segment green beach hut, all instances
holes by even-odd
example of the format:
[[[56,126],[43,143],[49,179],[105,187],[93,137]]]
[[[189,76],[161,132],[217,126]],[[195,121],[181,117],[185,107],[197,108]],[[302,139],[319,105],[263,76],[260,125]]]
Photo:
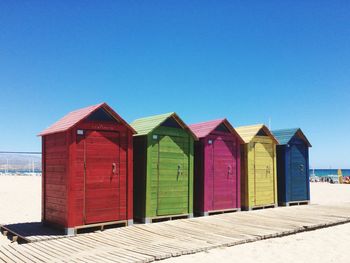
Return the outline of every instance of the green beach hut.
[[[148,117],[135,120],[131,125],[138,133],[133,137],[134,151],[134,220],[149,223],[162,220],[185,217],[192,217],[193,213],[193,162],[194,142],[197,138],[185,123],[180,119],[176,113],[168,113],[164,114]]]

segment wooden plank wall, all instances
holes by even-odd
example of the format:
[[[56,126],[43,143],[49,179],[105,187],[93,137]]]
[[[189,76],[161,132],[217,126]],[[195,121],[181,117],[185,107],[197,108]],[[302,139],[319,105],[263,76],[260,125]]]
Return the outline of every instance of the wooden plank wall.
[[[68,227],[80,226],[85,224],[83,216],[84,205],[84,147],[83,142],[84,138],[78,139],[76,137],[76,131],[79,129],[94,131],[110,131],[119,133],[119,168],[118,166],[119,173],[118,177],[119,183],[119,199],[118,203],[113,205],[119,214],[119,220],[133,219],[133,204],[132,199],[133,191],[132,186],[133,174],[132,163],[129,165],[132,160],[132,144],[130,145],[132,139],[131,134],[125,125],[122,125],[115,122],[98,122],[86,121],[81,123],[75,128],[71,130],[70,155],[71,157],[69,197],[69,214]],[[107,195],[106,198],[106,203],[109,202]],[[130,201],[127,199],[131,197]]]
[[[278,193],[278,203],[284,203],[296,201],[303,201],[310,200],[309,164],[308,155],[308,147],[304,141],[296,137],[295,137],[290,140],[289,146],[285,145],[277,145],[277,171]],[[299,164],[292,164],[295,162],[304,164],[304,168],[303,175],[300,174],[300,169],[296,166]],[[301,151],[302,153],[295,157],[292,152]],[[299,150],[293,148],[295,147],[299,147]],[[297,191],[300,194],[296,194]]]
[[[205,194],[204,199],[204,206],[202,211],[213,211],[217,209],[214,206],[214,198],[213,194],[220,192],[216,199],[216,203],[218,206],[220,202],[222,202],[220,210],[236,208],[240,208],[240,194],[241,196],[240,187],[241,189],[240,181],[241,177],[240,152],[240,145],[238,139],[230,133],[218,131],[213,131],[210,135],[205,138],[204,143],[204,163],[204,190]],[[231,162],[232,176],[229,180],[223,181],[223,179],[221,175],[226,173],[227,169],[226,165]],[[227,196],[231,194],[231,202],[227,203]],[[220,140],[223,144],[220,146],[216,145]],[[213,144],[207,144],[208,140],[212,140]],[[230,143],[230,146],[224,146],[223,143]],[[222,200],[226,198],[226,201]]]
[[[247,193],[241,198],[244,198],[246,202],[244,206],[246,207],[250,207],[273,204],[277,204],[277,188],[276,155],[275,144],[271,138],[266,136],[255,136],[253,140],[246,146],[245,151],[245,155],[246,161],[244,171],[247,180],[245,185]],[[263,176],[255,172],[259,169],[263,173],[269,174],[271,178],[265,180]],[[257,150],[260,151],[261,158],[257,159],[256,156],[256,145],[260,145],[260,149]],[[262,144],[272,145],[269,148],[264,150]],[[270,167],[269,172],[263,171],[266,167]]]
[[[194,143],[194,213],[200,213],[204,211],[205,211],[205,197],[206,191],[204,182],[205,172],[204,168],[205,158],[205,153],[204,153],[206,138],[202,138]]]
[[[133,140],[134,148],[133,161],[134,159],[134,188],[133,186],[134,192],[134,218],[140,219],[145,217],[146,197],[146,181],[147,159],[147,136],[134,136]]]
[[[186,188],[188,192],[187,196],[187,200],[182,200],[186,202],[186,207],[188,207],[187,213],[192,213],[193,209],[193,140],[187,131],[180,129],[169,127],[164,127],[160,126],[148,135],[147,162],[147,169],[146,192],[146,217],[157,217],[158,193],[158,183],[157,168],[159,146],[157,140],[153,139],[153,135],[162,136],[174,136],[174,138],[185,138],[187,142],[187,145],[183,145],[183,155],[185,159],[181,160],[183,163],[183,169],[186,169],[188,176],[188,184]],[[163,152],[168,150],[170,155],[172,149],[172,145],[166,146],[165,144]],[[180,201],[177,201],[174,199],[175,203]],[[172,191],[176,191],[173,188]]]
[[[66,133],[59,133],[45,136],[44,143],[45,161],[44,184],[44,188],[43,192],[45,193],[44,200],[44,205],[43,209],[45,210],[44,216],[44,220],[51,223],[61,225],[66,225],[67,219],[67,188],[68,176],[67,171],[68,165],[67,138]]]

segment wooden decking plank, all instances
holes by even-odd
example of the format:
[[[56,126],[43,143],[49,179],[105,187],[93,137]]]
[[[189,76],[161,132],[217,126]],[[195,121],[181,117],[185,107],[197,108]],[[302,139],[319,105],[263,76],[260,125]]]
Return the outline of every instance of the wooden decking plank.
[[[127,250],[132,246],[134,251],[140,252],[138,253],[142,252],[142,254],[148,254],[154,255],[156,252],[156,250],[149,251],[151,250],[147,249],[147,246],[143,246],[142,250],[139,249],[141,248],[137,248],[133,247],[133,244],[132,242],[127,244],[123,244],[122,240],[119,236],[118,241],[119,246]],[[91,240],[85,240],[88,242],[92,242],[96,243],[96,241],[94,241],[90,239]],[[97,242],[98,245],[104,246],[102,242]],[[83,238],[85,239],[88,237],[86,236]],[[172,255],[168,255],[169,258]],[[160,259],[164,257],[163,255]]]
[[[227,237],[221,236],[217,234],[214,232],[208,233],[208,229],[203,226],[196,224],[193,223],[189,221],[190,222],[182,222],[176,226],[172,226],[178,228],[179,228],[180,231],[184,231],[194,233],[196,233],[196,235],[201,236],[206,238],[208,242],[213,242],[214,240],[216,244],[221,245],[222,243],[226,243],[228,244],[232,242],[236,242],[237,240],[238,239]]]
[[[65,244],[67,243],[60,243],[55,240],[47,240],[49,241],[41,242],[37,242],[36,241],[35,246],[42,247],[42,248],[47,250],[52,251],[59,253],[65,252],[72,253],[80,251],[78,249],[74,249],[74,246],[69,246]],[[30,243],[33,244],[35,243]]]
[[[54,246],[60,247],[63,250],[61,251],[65,251],[67,247],[72,253],[77,252],[81,252],[82,250],[86,250],[90,249],[95,248],[95,246],[87,244],[83,242],[80,242],[80,239],[69,239],[62,242],[60,241],[62,240],[50,240],[50,243]],[[45,243],[47,243],[46,241]]]
[[[5,248],[5,246],[2,246],[0,252],[0,258],[4,260],[6,262],[11,262],[9,263],[15,262],[13,263],[20,262],[13,259],[13,255],[8,252]]]
[[[69,239],[68,239],[63,242],[62,242],[58,239],[56,240],[50,240],[50,245],[52,245],[54,247],[59,247],[60,249],[60,251],[66,251],[66,248],[68,248],[73,252],[71,253],[79,252],[83,249],[87,248],[85,247],[84,247],[77,242],[73,240]],[[45,244],[47,243],[49,242],[45,242]]]
[[[157,234],[150,232],[144,229],[140,229],[134,228],[135,234],[142,235],[146,234],[144,233],[150,234],[156,238],[160,239],[161,240],[166,240],[167,244],[172,245],[174,245],[179,248],[188,250],[187,251],[187,253],[193,253],[201,251],[200,248],[200,244],[196,244],[195,240],[187,238],[183,238],[179,236],[177,236],[177,240],[174,241],[174,235],[169,236],[164,235],[161,230],[160,232],[159,230]]]
[[[32,246],[31,242],[30,244],[25,244],[20,246],[24,253],[25,251],[34,257],[39,259],[40,260],[44,262],[48,262],[53,261],[55,257],[50,255],[47,251],[43,251],[36,246]]]
[[[271,224],[271,222],[267,222],[267,220],[258,220],[257,221],[258,217],[250,217],[252,218],[247,218],[242,225],[242,226],[259,229],[259,233],[261,230],[263,235],[263,232],[268,233],[283,232],[288,230],[288,228],[286,227],[282,227],[278,225],[274,224]]]
[[[207,248],[215,246],[218,246],[218,242],[216,241],[214,237],[207,235],[203,235],[203,233],[193,229],[192,231],[186,230],[180,227],[167,226],[165,231],[171,232],[178,236],[179,237],[188,236],[186,237],[194,242],[201,242],[203,245],[204,249]]]
[[[27,257],[31,258],[34,262],[47,262],[48,260],[48,259],[38,256],[37,253],[33,253],[32,251],[27,249],[24,245],[17,245],[19,244],[13,245],[12,244],[8,246],[12,248],[20,253],[21,253]]]
[[[128,229],[128,233],[124,233],[126,234],[120,232],[118,233],[118,237],[123,236],[132,239],[132,240],[141,244],[145,243],[150,244],[153,246],[155,246],[160,249],[170,253],[174,256],[180,255],[182,254],[180,250],[176,247],[167,245],[167,243],[171,240],[163,240],[161,238],[160,235],[156,238],[145,235],[139,235],[134,233],[133,229]],[[160,240],[162,240],[163,241],[162,244],[158,244]]]
[[[112,262],[123,263],[120,261],[113,261],[107,258],[104,254],[105,253],[98,253],[100,252],[96,253],[96,255],[89,255],[82,258],[82,259],[87,260],[87,259],[94,262],[107,263],[114,263]]]
[[[238,242],[243,239],[246,238],[239,233],[238,233],[236,229],[222,228],[224,227],[219,226],[216,224],[214,224],[206,222],[206,224],[205,226],[201,226],[198,222],[193,222],[192,221],[193,225],[198,225],[198,228],[203,230],[204,233],[209,227],[211,229],[212,233],[219,237],[219,239],[222,239],[222,237],[226,238],[230,238],[232,242],[230,243],[228,243],[228,245]]]
[[[20,245],[16,246],[17,247],[9,245],[7,248],[8,250],[12,250],[12,254],[13,254],[19,257],[25,262],[32,262],[36,263],[39,262],[38,259],[35,258],[28,254],[24,253],[23,252]]]
[[[10,258],[7,256],[7,254],[2,251],[4,249],[1,249],[0,254],[0,259],[4,262],[9,263],[14,262],[16,261],[14,261]]]
[[[117,249],[110,251],[109,254],[116,256],[120,256],[124,258],[126,258],[132,261],[133,262],[140,262],[145,263],[154,261],[154,259],[153,257],[149,257],[147,258],[143,256],[142,258],[138,253],[137,256],[129,251],[125,251],[124,249],[120,250],[115,250]]]
[[[176,235],[173,233],[169,231],[162,231],[161,229],[157,231],[157,234],[149,230],[151,229],[140,228],[136,228],[136,226],[133,230],[137,233],[136,234],[144,235],[145,233],[150,234],[154,236],[154,238],[160,237],[162,238],[166,238],[172,241],[173,242],[183,243],[187,245],[189,245],[194,252],[199,252],[201,247],[203,246],[203,242],[200,242],[200,243],[196,240],[190,239],[192,238],[185,237],[182,235]],[[176,238],[176,241],[173,240]]]
[[[111,252],[119,251],[122,255],[126,255],[131,258],[141,260],[144,262],[149,262],[154,260],[154,258],[129,251],[126,250],[120,247],[120,243],[118,240],[110,239],[106,239],[104,236],[100,235],[94,235],[90,237],[100,241],[101,243],[106,242],[109,244],[107,245],[113,246],[111,250]]]
[[[204,243],[202,244],[207,244],[207,246],[213,246],[217,243],[213,241],[215,240],[205,237],[198,235],[198,230],[197,232],[193,231],[192,232],[188,231],[184,231],[183,229],[170,226],[167,226],[167,231],[172,233],[178,237],[178,238],[181,236],[185,236],[189,239],[191,239],[194,241],[200,241]]]
[[[119,232],[118,240],[122,245],[123,243],[124,248],[128,250],[136,251],[139,253],[145,254],[150,256],[154,256],[157,259],[163,259],[171,257],[171,253],[167,252],[169,251],[164,251],[164,249],[156,246],[153,246],[149,244],[145,244],[141,243],[139,246],[135,246],[135,243],[130,240],[130,238],[126,237],[127,238],[122,237]]]
[[[100,254],[100,256],[106,257],[108,259],[113,261],[111,262],[120,262],[131,263],[136,262],[139,260],[129,258],[119,251],[118,255],[112,254],[110,250],[109,252],[105,252],[104,254]]]

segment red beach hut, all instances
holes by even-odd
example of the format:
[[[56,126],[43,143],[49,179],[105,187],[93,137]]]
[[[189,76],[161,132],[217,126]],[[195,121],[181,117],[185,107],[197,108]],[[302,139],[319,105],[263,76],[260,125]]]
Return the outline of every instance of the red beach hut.
[[[241,175],[240,168],[240,145],[244,142],[226,118],[212,121],[190,125],[190,128],[199,139],[195,144],[195,150],[194,161],[195,165],[194,184],[194,213],[201,215],[207,215],[224,212],[235,211],[240,210],[240,179]]]
[[[133,215],[133,163],[132,158],[133,154],[132,137],[135,132],[118,114],[105,103],[92,106],[74,111],[70,113],[39,134],[42,138],[42,222],[59,226],[65,228],[67,234],[75,234],[77,229],[92,226],[103,226],[107,224],[132,223]]]

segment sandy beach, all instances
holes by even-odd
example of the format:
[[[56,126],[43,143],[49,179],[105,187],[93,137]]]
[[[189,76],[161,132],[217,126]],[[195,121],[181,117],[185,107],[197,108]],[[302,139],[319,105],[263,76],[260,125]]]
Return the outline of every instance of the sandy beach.
[[[265,240],[232,247],[209,250],[208,252],[173,258],[163,261],[167,262],[211,262],[215,261],[224,262],[318,262],[349,262],[350,258],[350,224],[346,224],[319,230],[297,234],[285,237]],[[41,215],[41,177],[29,177],[19,176],[15,177],[5,176],[0,176],[0,224],[24,222],[40,221]],[[346,202],[350,202],[350,185],[342,185],[323,183],[311,183],[311,203],[316,204],[340,204]],[[0,235],[0,245],[5,245],[11,242],[4,237]]]

